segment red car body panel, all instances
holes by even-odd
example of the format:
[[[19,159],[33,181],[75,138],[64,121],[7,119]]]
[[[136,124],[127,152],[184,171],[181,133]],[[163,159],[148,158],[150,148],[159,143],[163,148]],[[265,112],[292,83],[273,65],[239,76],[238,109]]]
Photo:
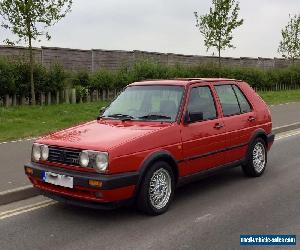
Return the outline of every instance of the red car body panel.
[[[28,176],[34,186],[49,193],[57,194],[63,196],[76,198],[82,200],[104,203],[124,200],[134,197],[145,167],[152,156],[162,154],[175,164],[177,175],[177,179],[244,159],[251,141],[256,134],[260,133],[265,136],[271,135],[272,125],[270,111],[264,102],[247,83],[231,79],[182,79],[182,80],[148,81],[134,83],[128,86],[145,85],[170,85],[183,86],[185,91],[176,122],[136,121],[132,120],[128,121],[105,119],[93,121],[51,134],[36,141],[37,143],[55,146],[61,148],[71,149],[104,151],[109,153],[109,169],[101,175],[90,169],[48,161],[38,163],[38,171],[45,165],[54,171],[58,170],[73,171],[80,174],[89,173],[102,178],[107,178],[125,174],[132,173],[131,179],[136,172],[136,181],[121,187],[118,186],[106,189],[76,186],[72,189],[65,188],[45,183],[37,176]],[[216,107],[217,119],[188,124],[184,124],[184,116],[188,101],[191,88],[198,86],[207,86],[211,89]],[[252,111],[247,113],[225,117],[223,113],[219,98],[214,86],[219,84],[234,84],[242,91],[250,103]],[[272,146],[273,140],[267,141],[268,150]],[[35,168],[34,163],[27,166]]]

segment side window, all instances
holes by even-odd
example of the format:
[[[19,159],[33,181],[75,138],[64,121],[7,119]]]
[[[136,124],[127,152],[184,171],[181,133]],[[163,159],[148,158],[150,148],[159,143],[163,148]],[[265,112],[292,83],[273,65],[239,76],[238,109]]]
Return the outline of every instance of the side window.
[[[219,97],[223,112],[224,116],[229,116],[231,115],[240,114],[240,109],[238,101],[235,93],[231,85],[216,85],[215,88]]]
[[[205,86],[201,86],[203,87],[196,87],[192,88],[190,93],[188,105],[188,111],[191,112],[202,112],[203,114],[203,120],[208,120],[217,118],[217,114],[213,97],[210,88]]]
[[[234,90],[238,99],[239,105],[240,103],[241,112],[244,113],[251,112],[251,107],[248,101],[244,95],[239,88],[235,85],[233,85]]]

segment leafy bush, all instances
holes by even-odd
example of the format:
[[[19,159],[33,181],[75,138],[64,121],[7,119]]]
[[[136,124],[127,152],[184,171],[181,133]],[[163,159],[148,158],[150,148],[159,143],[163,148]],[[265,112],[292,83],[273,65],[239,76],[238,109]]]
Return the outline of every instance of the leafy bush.
[[[81,86],[86,88],[90,86],[91,84],[91,78],[89,72],[85,70],[81,70],[72,74],[72,80],[73,86]]]
[[[111,89],[115,84],[115,74],[111,71],[109,71],[105,69],[102,69],[100,70],[94,74],[92,76],[91,85],[90,83],[89,90],[91,91],[105,89]]]
[[[51,66],[47,73],[47,76],[46,87],[48,91],[53,92],[60,91],[64,89],[65,85],[65,81],[67,77],[67,73],[62,66],[58,64],[55,64]]]
[[[112,89],[120,90],[131,82],[150,79],[162,79],[204,77],[218,77],[239,79],[244,80],[257,89],[274,89],[274,86],[282,84],[300,87],[300,65],[294,65],[286,68],[265,70],[257,68],[225,67],[219,69],[217,65],[211,64],[191,66],[186,66],[178,64],[173,66],[162,65],[149,60],[145,60],[134,64],[130,67],[124,67],[119,70],[113,71],[102,69],[96,72],[92,73],[83,70],[76,72],[67,72],[63,67],[58,64],[54,64],[48,69],[40,65],[36,64],[34,68],[34,79],[37,95],[41,92],[54,92],[62,90],[67,87],[75,87],[77,92],[78,100],[85,99],[87,91],[92,92],[95,90]],[[21,62],[9,62],[0,58],[0,98],[7,94],[11,95],[16,94],[20,96],[30,96],[30,73],[28,64]]]
[[[15,70],[14,65],[9,64],[4,61],[5,60],[0,60],[0,97],[5,95],[7,94],[11,94],[15,93],[16,89],[14,72]]]

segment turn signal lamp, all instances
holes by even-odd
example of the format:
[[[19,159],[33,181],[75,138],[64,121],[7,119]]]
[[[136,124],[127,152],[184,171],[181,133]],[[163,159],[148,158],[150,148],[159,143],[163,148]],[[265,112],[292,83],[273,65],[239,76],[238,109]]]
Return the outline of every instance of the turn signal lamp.
[[[26,174],[32,175],[33,173],[33,169],[29,167],[26,167],[25,170]]]
[[[89,180],[89,185],[95,187],[102,187],[102,182],[97,180]]]

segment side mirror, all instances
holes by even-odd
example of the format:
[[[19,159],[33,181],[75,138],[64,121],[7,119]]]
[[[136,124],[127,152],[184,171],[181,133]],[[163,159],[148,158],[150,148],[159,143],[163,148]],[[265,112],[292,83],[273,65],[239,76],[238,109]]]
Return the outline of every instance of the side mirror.
[[[104,105],[103,107],[101,107],[99,111],[99,115],[97,116],[97,120],[100,120],[101,117],[104,112],[105,112],[106,108]]]
[[[100,108],[99,114],[102,115],[106,109],[106,106],[104,106]]]
[[[199,121],[203,121],[203,112],[191,112],[187,111],[185,115],[185,117],[184,121],[186,124],[191,123],[197,122]]]

